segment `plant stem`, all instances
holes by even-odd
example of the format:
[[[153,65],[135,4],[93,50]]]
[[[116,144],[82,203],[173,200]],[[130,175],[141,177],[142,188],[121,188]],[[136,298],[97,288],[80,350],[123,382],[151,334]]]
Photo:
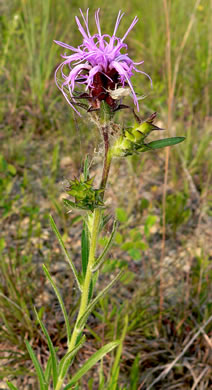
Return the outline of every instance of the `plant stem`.
[[[71,351],[75,346],[78,334],[83,330],[77,328],[77,324],[79,320],[85,312],[88,304],[88,297],[92,275],[92,269],[95,259],[96,249],[98,238],[99,228],[101,213],[100,209],[95,209],[93,213],[93,223],[91,232],[90,245],[90,249],[89,253],[88,264],[85,278],[83,286],[79,312],[77,318],[73,332],[70,343],[68,347],[68,351]],[[111,159],[108,131],[108,124],[102,126],[102,131],[104,142],[105,149],[103,170],[102,172],[102,176],[100,188],[106,189],[105,188],[107,181],[110,168]],[[104,198],[104,192],[102,196]]]
[[[101,184],[100,183],[100,188],[102,188],[105,190],[106,185],[109,173],[112,157],[110,152],[109,137],[108,131],[109,131],[108,125],[107,124],[102,126],[102,133],[104,141],[104,149],[105,147],[104,154],[104,164],[103,168]],[[104,191],[102,196],[103,198],[104,196]]]
[[[78,334],[80,333],[82,329],[77,328],[77,324],[79,320],[84,313],[87,307],[88,301],[89,290],[91,281],[92,273],[92,267],[94,263],[95,259],[95,255],[98,237],[100,219],[101,215],[101,213],[100,209],[95,209],[93,215],[93,221],[91,234],[90,247],[89,256],[86,274],[83,286],[79,312],[75,324],[70,343],[68,347],[68,351],[71,351],[75,346]]]
[[[75,346],[78,334],[83,330],[77,328],[77,324],[79,320],[86,310],[88,303],[88,299],[89,291],[92,275],[92,269],[95,259],[96,248],[98,239],[99,227],[101,215],[100,209],[95,209],[93,213],[93,221],[91,233],[90,244],[89,256],[86,274],[83,286],[79,312],[78,315],[73,332],[70,343],[68,347],[68,351],[71,351]],[[108,124],[102,126],[102,131],[104,142],[105,149],[104,158],[104,162],[101,183],[99,187],[105,189],[109,173],[111,161],[111,157],[109,147]],[[104,198],[104,191],[102,196]]]
[[[88,299],[90,286],[92,275],[92,267],[94,263],[95,259],[95,255],[98,238],[99,228],[101,213],[101,209],[95,209],[93,213],[93,221],[91,234],[90,247],[89,256],[86,274],[82,290],[81,300],[80,304],[80,308],[78,314],[75,324],[70,342],[68,346],[68,352],[74,349],[76,344],[78,335],[81,333],[82,329],[77,326],[78,322],[82,316],[85,312],[88,304]],[[63,384],[64,380],[64,375],[63,378],[59,376],[55,390],[60,390]],[[67,367],[67,371],[68,369],[70,367]]]
[[[101,219],[101,209],[94,209],[92,224],[90,242],[90,246],[88,263],[85,277],[83,285],[79,311],[78,314],[73,331],[70,342],[68,346],[68,352],[72,351],[76,344],[78,335],[82,332],[83,328],[78,328],[77,324],[87,309],[90,286],[92,278],[92,268],[94,264],[95,260],[96,249],[98,241],[99,227]],[[109,173],[112,156],[110,155],[108,128],[108,124],[102,126],[102,131],[104,142],[105,149],[104,158],[102,177],[100,185],[100,189],[101,188],[105,189]],[[59,376],[55,390],[60,390],[62,386],[64,381],[64,376],[63,378]],[[104,190],[101,197],[104,198]]]

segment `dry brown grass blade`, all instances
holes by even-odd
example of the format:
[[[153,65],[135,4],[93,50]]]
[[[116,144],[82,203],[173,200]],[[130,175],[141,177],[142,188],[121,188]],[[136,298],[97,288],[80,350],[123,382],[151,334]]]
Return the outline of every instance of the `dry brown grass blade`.
[[[180,354],[169,364],[167,366],[162,372],[153,382],[150,386],[148,386],[147,390],[149,390],[153,388],[153,386],[161,380],[165,378],[171,370],[176,364],[183,356],[196,339],[204,330],[207,325],[212,321],[212,315],[205,323],[202,327],[199,328],[199,329],[194,335],[191,339],[186,345]],[[198,383],[201,378],[198,377],[198,379],[197,377]],[[205,370],[206,369],[202,370],[205,371]],[[205,372],[204,373],[205,375]]]
[[[197,379],[196,377],[196,379],[191,389],[191,390],[195,390],[198,384],[208,371],[209,369],[210,368],[206,366],[198,377]]]
[[[162,243],[160,261],[160,273],[159,304],[160,308],[159,325],[161,325],[162,319],[163,303],[164,299],[163,294],[163,265],[165,253],[165,248],[166,226],[165,220],[166,216],[165,210],[166,206],[166,197],[168,177],[169,160],[170,148],[168,147],[165,152],[165,165],[164,182],[162,204],[163,213],[162,216]],[[167,0],[163,0],[164,14],[165,14],[166,30],[167,43],[166,48],[166,60],[168,79],[168,122],[167,120],[168,133],[171,126],[172,118],[172,97],[171,99],[172,84],[171,47],[171,36],[169,14],[169,10]]]

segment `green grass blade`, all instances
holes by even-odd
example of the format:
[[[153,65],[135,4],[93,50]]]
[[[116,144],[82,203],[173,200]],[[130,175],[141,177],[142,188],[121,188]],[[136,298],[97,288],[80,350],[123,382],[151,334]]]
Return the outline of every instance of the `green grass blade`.
[[[111,377],[109,385],[109,389],[112,390],[116,390],[118,381],[120,366],[120,361],[123,347],[123,343],[126,335],[128,324],[128,316],[125,316],[124,322],[124,326],[121,337],[119,346],[118,347],[115,359],[113,364]]]
[[[70,382],[67,386],[65,386],[64,390],[67,390],[71,388],[83,375],[87,373],[87,371],[91,368],[108,353],[118,346],[119,345],[119,341],[113,341],[115,342],[111,342],[104,346],[99,350],[92,355],[86,362],[78,371],[72,378]]]
[[[105,257],[111,247],[116,230],[117,226],[117,221],[115,220],[113,224],[113,228],[109,239],[108,242],[105,247],[102,253],[99,257],[95,262],[93,267],[92,268],[92,272],[96,272],[101,266],[104,263]]]
[[[86,181],[88,179],[89,173],[89,162],[88,155],[87,155],[84,162],[84,166],[83,170],[84,180]]]
[[[80,282],[77,271],[71,258],[67,250],[66,249],[61,236],[59,232],[52,216],[50,216],[50,224],[58,240],[62,250],[71,268],[77,283],[79,289],[81,292],[81,287]]]
[[[14,302],[4,294],[0,292],[0,297],[4,298],[8,303],[14,306],[14,308],[18,310],[19,312],[20,310],[20,314],[23,318],[23,316],[27,316],[29,318],[22,308],[15,302]]]
[[[46,382],[44,374],[40,364],[38,361],[36,356],[31,346],[27,340],[25,340],[26,346],[32,361],[33,361],[34,366],[36,371],[40,386],[40,390],[48,390],[48,385]]]
[[[99,389],[97,390],[104,390],[105,388],[105,378],[103,368],[103,358],[102,358],[100,363],[99,372]]]
[[[66,326],[67,336],[67,343],[69,344],[71,337],[71,331],[67,312],[63,301],[58,289],[45,265],[43,265],[44,273],[45,271],[46,276],[51,284],[58,299],[61,309],[63,313],[64,318]]]
[[[10,382],[8,381],[7,380],[7,385],[8,385],[10,390],[18,390],[18,388]]]
[[[139,365],[140,357],[138,353],[134,360],[133,364],[131,368],[130,375],[130,387],[132,390],[136,390],[138,389],[139,373]]]
[[[81,248],[82,266],[83,276],[85,277],[87,269],[89,254],[89,235],[88,228],[86,222],[83,222],[83,227],[81,239]]]
[[[79,320],[77,324],[77,326],[79,329],[83,327],[89,315],[99,300],[101,298],[106,294],[117,280],[122,276],[124,271],[122,269],[107,286],[98,294],[96,298],[93,299],[93,300],[88,306],[85,312]]]
[[[35,313],[38,321],[45,336],[47,341],[51,357],[52,370],[53,378],[53,382],[54,388],[55,388],[57,381],[58,374],[57,371],[58,367],[57,366],[57,358],[56,354],[55,349],[52,342],[47,330],[39,317],[37,312],[35,308]]]

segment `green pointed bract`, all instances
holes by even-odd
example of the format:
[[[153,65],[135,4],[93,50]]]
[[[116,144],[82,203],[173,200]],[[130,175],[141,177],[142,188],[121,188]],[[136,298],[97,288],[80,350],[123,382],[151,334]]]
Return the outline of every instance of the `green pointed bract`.
[[[125,130],[125,137],[122,138],[125,138],[130,141],[133,142],[135,141],[135,137],[133,133],[133,130],[132,129],[129,129]]]
[[[132,131],[133,136],[134,134],[135,141],[141,141],[145,139],[152,131],[159,130],[164,130],[158,127],[159,126],[154,125],[154,121],[156,117],[157,113],[155,112],[148,118],[144,121],[138,124],[136,123],[133,128]]]
[[[89,210],[93,212],[95,208],[105,207],[104,206],[104,204],[102,200],[102,196],[103,189],[94,189],[92,185],[93,185],[94,177],[90,178],[88,176],[86,180],[84,180],[84,175],[82,175],[79,180],[76,177],[74,180],[70,181],[69,187],[67,193],[73,197],[74,201],[68,199],[64,199],[64,201],[65,205],[71,208],[76,209],[85,210]]]

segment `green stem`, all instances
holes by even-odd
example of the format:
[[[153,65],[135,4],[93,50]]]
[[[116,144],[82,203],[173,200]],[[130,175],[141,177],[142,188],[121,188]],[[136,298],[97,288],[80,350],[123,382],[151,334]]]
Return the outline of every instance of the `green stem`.
[[[79,311],[78,314],[73,331],[70,342],[68,346],[68,352],[74,349],[76,344],[78,335],[82,332],[82,329],[77,327],[78,322],[87,309],[90,286],[92,278],[92,268],[94,264],[95,260],[96,249],[98,241],[99,228],[101,217],[101,209],[95,209],[93,213],[93,218],[91,231],[90,244],[89,256],[86,274],[83,285]],[[102,176],[100,187],[101,188],[105,189],[109,173],[112,156],[111,155],[109,146],[108,125],[102,127],[102,133],[103,135],[105,148],[104,161]],[[59,376],[55,390],[60,390],[62,386],[64,381],[64,377]],[[102,197],[104,197],[104,191]]]
[[[80,307],[78,315],[72,335],[70,343],[68,347],[68,351],[71,351],[74,347],[76,343],[77,337],[81,331],[82,330],[77,328],[77,324],[79,320],[84,313],[87,307],[88,303],[88,298],[91,280],[92,274],[92,269],[95,259],[95,255],[98,238],[99,226],[101,213],[100,209],[95,209],[93,215],[93,222],[91,235],[90,246],[89,256],[86,274],[83,286],[82,294],[81,298]]]
[[[80,307],[71,338],[70,342],[68,346],[68,352],[74,349],[78,336],[82,330],[77,327],[78,322],[86,310],[87,309],[89,292],[92,275],[92,269],[95,259],[95,255],[98,238],[99,228],[101,213],[100,209],[95,209],[93,215],[93,221],[91,234],[90,247],[89,256],[86,274],[83,286],[81,298]],[[60,390],[64,380],[64,375],[62,379],[59,375],[55,390]],[[70,367],[67,367],[67,371],[68,369]]]

